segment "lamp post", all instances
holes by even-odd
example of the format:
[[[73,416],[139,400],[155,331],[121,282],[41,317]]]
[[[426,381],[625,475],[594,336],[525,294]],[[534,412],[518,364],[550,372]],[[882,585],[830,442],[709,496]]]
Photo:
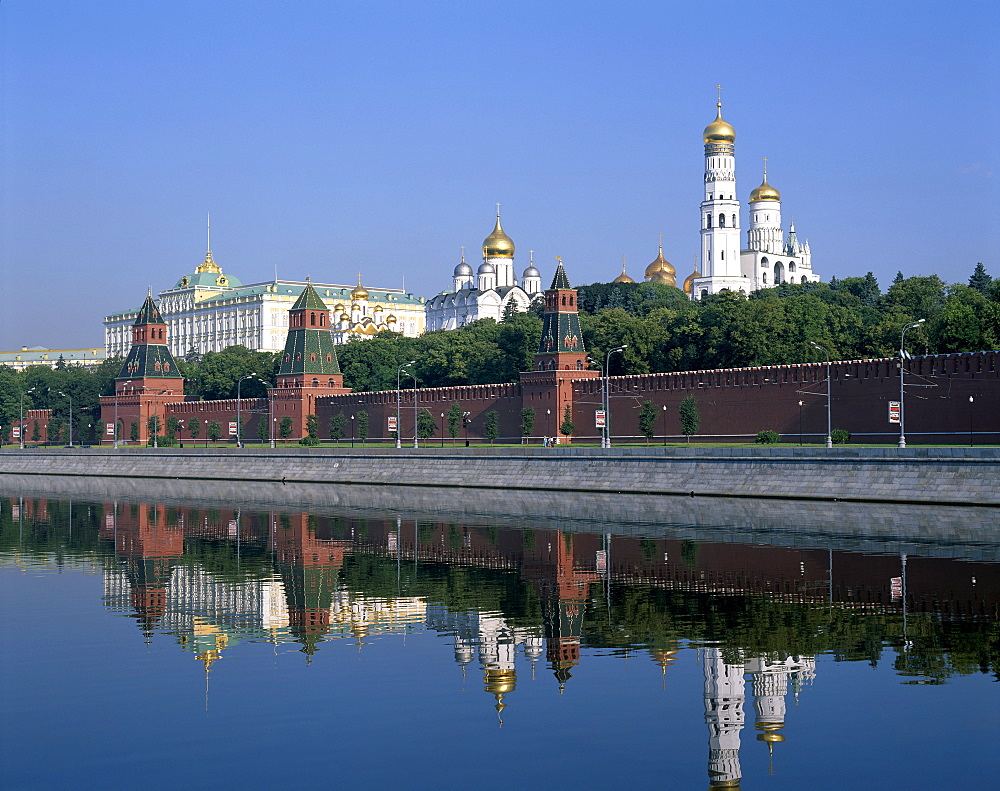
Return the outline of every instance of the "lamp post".
[[[908,329],[919,325],[925,322],[924,318],[919,320],[905,324],[901,331],[899,356],[900,374],[900,432],[898,446],[901,449],[906,447],[904,425],[905,417],[904,388],[904,364],[906,353],[904,347],[905,334]]]
[[[414,429],[413,446],[415,449],[419,447],[418,438],[418,400],[417,379],[414,373],[411,370],[410,374],[414,381],[413,394],[413,409]]]
[[[351,448],[354,449],[355,427],[355,415],[352,414],[350,417],[351,423]]]
[[[803,444],[802,415],[802,408],[805,403],[801,400],[798,401],[799,413],[799,430],[800,438],[799,445],[802,446]]]
[[[255,378],[261,381],[255,372],[243,376],[238,379],[237,388],[237,447],[243,447],[242,438],[241,402],[241,385],[244,380]]]
[[[445,416],[445,412],[440,413],[441,423],[441,437],[440,442],[442,449],[444,446],[445,421],[444,423]]]
[[[831,362],[829,353],[827,349],[814,342],[810,341],[810,345],[816,349],[824,353],[826,357],[827,369],[827,425],[826,448],[832,448],[832,433],[831,410]]]
[[[968,399],[970,405],[969,410],[970,430],[969,434],[970,442],[970,447],[972,447],[974,443],[973,440],[973,422],[974,410],[973,412],[974,396],[970,395]]]
[[[73,448],[73,417],[72,396],[57,390],[58,394],[68,398],[69,402],[69,446]]]
[[[663,424],[663,446],[666,447],[666,435],[667,431],[666,420],[667,406],[663,404],[662,408]]]
[[[404,369],[415,363],[415,361],[411,361],[399,366],[397,370],[397,399],[396,422],[396,440],[395,445],[397,449],[401,448],[401,376],[403,369]],[[354,419],[352,415],[352,420]]]
[[[26,391],[22,389],[20,393],[19,425],[19,448],[23,450],[25,448],[24,439],[24,421],[23,408],[24,394],[34,392],[35,388],[33,387]]]
[[[604,434],[602,441],[602,448],[610,448],[612,444],[611,437],[610,393],[610,358],[613,353],[618,352],[623,352],[627,347],[627,345],[622,345],[608,351],[606,357],[606,362],[604,370],[605,377],[604,398],[605,423]]]

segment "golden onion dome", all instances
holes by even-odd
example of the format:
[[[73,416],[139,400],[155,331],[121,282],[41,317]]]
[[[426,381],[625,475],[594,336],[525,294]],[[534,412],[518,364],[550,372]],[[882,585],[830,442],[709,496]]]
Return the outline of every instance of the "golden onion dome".
[[[367,300],[369,296],[369,292],[365,289],[361,283],[361,279],[359,274],[358,281],[358,285],[351,292],[351,296],[352,300]]]
[[[349,321],[350,317],[348,313],[344,312],[343,311],[340,315],[340,320],[343,321]]]
[[[484,241],[482,247],[482,251],[484,258],[502,257],[509,258],[514,258],[515,245],[508,235],[503,231],[500,220],[500,217],[498,213],[494,230]]]
[[[387,323],[396,323],[397,319],[394,315],[390,314],[386,319]]]
[[[683,283],[682,289],[684,293],[690,296],[693,290],[693,281],[696,279],[701,277],[701,273],[696,269],[687,277]]]
[[[339,302],[335,304],[334,308],[334,312],[340,312],[345,310],[346,309],[344,304],[345,303]]]
[[[717,102],[717,118],[712,123],[705,127],[703,135],[703,141],[705,144],[716,143],[725,143],[734,144],[736,135],[734,128],[722,118],[721,101]]]
[[[767,183],[766,171],[761,185],[754,189],[751,193],[749,198],[749,202],[768,201],[780,201],[780,192]]]
[[[673,271],[669,271],[665,269],[661,269],[653,274],[649,279],[649,282],[656,283],[669,286],[676,287],[676,277]]]
[[[657,258],[646,267],[645,276],[648,280],[653,280],[657,273],[662,272],[672,280],[675,279],[676,271],[672,264],[663,257],[662,245],[660,245]]]
[[[627,275],[625,261],[623,255],[622,266],[622,271],[620,275],[615,278],[612,282],[615,283],[633,283],[635,282],[632,278]]]

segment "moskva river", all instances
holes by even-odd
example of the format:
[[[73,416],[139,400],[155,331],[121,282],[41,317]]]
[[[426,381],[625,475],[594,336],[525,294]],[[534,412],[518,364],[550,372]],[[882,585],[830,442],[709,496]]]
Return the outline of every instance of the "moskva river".
[[[462,789],[863,789],[993,787],[1000,776],[998,698],[1000,659],[1000,546],[991,540],[996,510],[836,506],[796,518],[796,506],[707,503],[696,521],[686,500],[647,499],[638,518],[602,518],[603,506],[578,502],[580,519],[540,507],[531,517],[529,492],[503,513],[457,516],[449,503],[475,494],[442,489],[439,508],[379,504],[377,489],[342,505],[253,504],[236,492],[212,491],[201,500],[157,487],[67,495],[0,483],[0,704],[0,785],[5,789],[433,788]]]

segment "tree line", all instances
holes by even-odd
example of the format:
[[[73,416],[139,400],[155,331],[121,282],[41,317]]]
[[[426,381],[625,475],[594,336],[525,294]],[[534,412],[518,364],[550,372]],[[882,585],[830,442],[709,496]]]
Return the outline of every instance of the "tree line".
[[[823,283],[787,284],[750,293],[724,292],[691,302],[680,289],[653,283],[600,283],[578,287],[581,328],[595,368],[603,367],[607,350],[626,344],[625,353],[612,356],[608,374],[619,375],[795,363],[826,359],[810,342],[816,342],[835,360],[897,355],[902,326],[915,320],[926,319],[905,336],[910,353],[953,353],[1000,348],[1000,284],[978,263],[967,283],[949,284],[936,275],[904,278],[900,272],[884,292],[872,273]],[[536,303],[528,313],[508,313],[501,322],[483,318],[453,331],[433,331],[412,339],[390,331],[336,347],[346,386],[356,391],[395,390],[399,365],[415,360],[399,380],[403,388],[515,382],[520,372],[531,369],[542,332],[541,305]],[[73,404],[74,436],[91,438],[99,420],[98,396],[111,394],[123,359],[115,357],[94,368],[60,364],[55,370],[36,365],[19,372],[0,365],[0,437],[8,443],[23,392],[24,408],[53,409],[50,432],[63,430],[70,418],[70,396]],[[264,397],[280,366],[280,354],[232,346],[222,351],[200,354],[193,348],[177,361],[187,392],[207,400],[237,397],[239,380],[248,373],[257,375],[239,384],[239,395],[248,398]]]

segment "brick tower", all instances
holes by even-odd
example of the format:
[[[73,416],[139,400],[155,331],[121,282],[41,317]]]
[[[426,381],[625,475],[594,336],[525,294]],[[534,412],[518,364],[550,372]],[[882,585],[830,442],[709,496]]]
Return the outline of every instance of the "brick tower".
[[[166,325],[151,295],[148,294],[133,325],[130,351],[115,381],[115,396],[101,397],[102,421],[106,426],[115,427],[117,412],[117,437],[128,442],[131,435],[131,423],[138,423],[138,441],[143,444],[150,438],[149,419],[154,416],[158,418],[161,434],[165,423],[166,404],[184,400],[184,379],[167,345],[166,336]],[[106,428],[102,442],[111,445],[115,440],[115,428]]]
[[[269,389],[268,396],[271,402],[272,436],[277,436],[280,424],[286,416],[292,419],[292,439],[306,436],[306,417],[316,413],[315,398],[350,392],[350,388],[345,388],[330,330],[330,316],[328,308],[309,282],[289,312],[289,329],[275,388]]]
[[[557,258],[558,263],[551,286],[546,292],[542,333],[538,351],[535,356],[535,370],[520,374],[524,406],[535,409],[537,430],[549,436],[559,436],[559,428],[563,422],[566,408],[572,409],[572,380],[599,378],[599,372],[587,369],[587,356],[577,308],[577,291],[572,288],[561,260]],[[569,436],[559,440],[569,442]]]

